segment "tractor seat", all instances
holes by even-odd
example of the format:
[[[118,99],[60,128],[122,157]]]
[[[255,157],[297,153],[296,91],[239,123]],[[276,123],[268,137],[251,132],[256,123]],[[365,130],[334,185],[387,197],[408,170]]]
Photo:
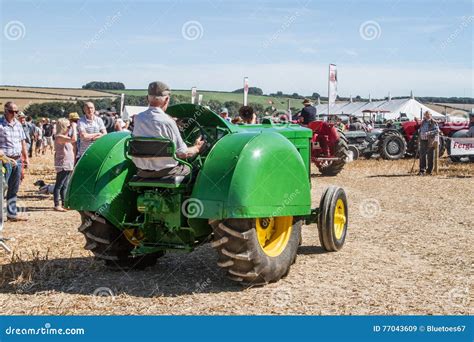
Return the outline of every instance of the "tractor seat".
[[[178,163],[187,165],[192,171],[192,165],[176,157],[174,144],[171,140],[163,138],[132,137],[127,143],[126,148],[126,157],[150,158],[165,157],[172,158],[178,162]],[[132,187],[151,187],[174,188],[178,188],[186,185],[188,183],[183,181],[190,178],[181,175],[173,176],[167,175],[167,176],[156,178],[146,178],[135,175],[130,179],[129,184]]]
[[[185,176],[169,176],[158,178],[145,178],[135,175],[129,180],[129,185],[133,187],[156,187],[173,188],[177,188],[181,187]]]

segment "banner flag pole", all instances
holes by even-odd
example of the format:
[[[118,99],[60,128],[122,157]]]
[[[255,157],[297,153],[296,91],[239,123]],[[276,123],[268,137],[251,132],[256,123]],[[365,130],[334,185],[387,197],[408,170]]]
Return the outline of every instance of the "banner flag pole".
[[[195,104],[196,96],[197,92],[197,88],[196,87],[192,87],[191,92],[191,103],[194,104]]]
[[[248,77],[244,77],[244,84],[243,91],[244,89],[243,100],[243,105],[246,106],[248,102],[248,89],[249,91],[248,82]]]

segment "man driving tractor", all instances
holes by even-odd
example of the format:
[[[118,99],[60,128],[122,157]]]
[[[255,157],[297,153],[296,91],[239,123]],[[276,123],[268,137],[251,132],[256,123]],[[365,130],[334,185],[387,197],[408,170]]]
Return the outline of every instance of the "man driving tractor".
[[[187,147],[182,138],[176,123],[172,117],[165,113],[169,104],[171,91],[167,85],[162,82],[156,81],[149,84],[148,91],[148,96],[149,108],[145,111],[138,114],[134,117],[134,126],[132,134],[135,137],[166,138],[174,142],[177,157],[184,159],[189,158],[199,153],[204,143],[201,137],[196,140],[195,145],[191,147]],[[180,164],[172,158],[168,157],[162,157],[144,158],[132,157],[133,161],[138,169],[137,176],[145,178],[160,178],[170,176],[187,176],[190,172],[190,168],[186,165]]]

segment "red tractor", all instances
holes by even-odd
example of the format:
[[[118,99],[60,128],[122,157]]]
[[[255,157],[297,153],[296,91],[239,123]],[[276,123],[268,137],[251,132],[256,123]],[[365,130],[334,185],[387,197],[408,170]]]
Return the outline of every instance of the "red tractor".
[[[463,137],[469,128],[469,121],[457,119],[452,119],[448,117],[447,120],[439,125],[440,130],[444,136],[449,137]],[[450,152],[451,146],[450,141],[447,140],[446,147],[449,157],[453,162],[457,162],[461,161],[461,157],[457,156],[452,156]]]
[[[326,176],[335,176],[342,170],[348,159],[349,155],[348,142],[343,132],[337,129],[334,123],[319,120],[309,123],[307,127],[313,130],[311,159],[318,168],[321,173]]]

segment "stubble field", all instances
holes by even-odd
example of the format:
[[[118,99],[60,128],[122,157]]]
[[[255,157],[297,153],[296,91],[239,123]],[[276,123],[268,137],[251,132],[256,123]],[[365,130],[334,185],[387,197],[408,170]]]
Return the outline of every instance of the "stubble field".
[[[189,254],[171,253],[160,259],[157,265],[144,271],[110,272],[87,251],[83,249],[84,239],[77,229],[80,223],[79,213],[72,211],[61,213],[53,211],[52,197],[37,194],[33,182],[39,178],[54,183],[52,155],[44,157],[34,158],[21,188],[19,205],[29,221],[25,223],[7,222],[3,235],[16,240],[7,242],[14,251],[13,257],[0,250],[0,314],[62,315],[79,314],[159,314],[306,314],[341,315],[378,314],[472,314],[472,279],[474,203],[474,164],[453,165],[443,159],[440,176],[419,177],[409,174],[413,160],[388,161],[376,160],[361,160],[350,163],[338,177],[320,177],[317,170],[313,170],[313,205],[317,206],[323,190],[331,184],[345,187],[349,202],[349,232],[344,248],[336,253],[326,253],[320,246],[315,225],[303,228],[303,243],[298,252],[298,258],[287,277],[276,283],[261,287],[246,288],[227,280],[216,264],[216,255],[208,244]]]

